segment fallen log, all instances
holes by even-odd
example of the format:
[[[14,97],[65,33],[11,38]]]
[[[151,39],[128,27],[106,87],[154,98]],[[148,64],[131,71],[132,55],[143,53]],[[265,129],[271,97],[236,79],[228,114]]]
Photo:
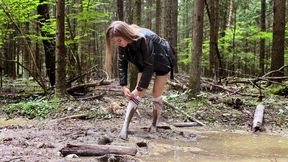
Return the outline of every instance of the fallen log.
[[[190,127],[197,126],[200,124],[196,122],[182,122],[180,123],[173,123],[172,125],[176,127]]]
[[[262,122],[263,122],[264,110],[264,105],[261,103],[257,105],[254,115],[253,124],[252,128],[254,132],[259,131],[261,130]]]
[[[66,144],[68,145],[60,150],[60,151],[63,156],[65,156],[71,154],[75,154],[79,156],[102,156],[108,154],[128,155],[135,156],[137,152],[137,149],[133,147],[118,146],[112,145],[76,145]]]
[[[57,119],[55,120],[59,122],[62,121],[72,119],[87,119],[89,115],[87,114],[75,114],[77,115],[73,115],[61,118]]]

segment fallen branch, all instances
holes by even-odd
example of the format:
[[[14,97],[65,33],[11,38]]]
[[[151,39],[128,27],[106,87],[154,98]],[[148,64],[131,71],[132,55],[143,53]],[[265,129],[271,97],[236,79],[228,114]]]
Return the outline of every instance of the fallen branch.
[[[196,122],[202,126],[205,126],[205,124],[198,120],[192,117],[187,113],[180,109],[176,107],[175,107],[166,101],[163,100],[164,105],[165,105],[179,112],[188,118],[188,120],[195,122]]]
[[[279,72],[285,68],[288,67],[288,65],[285,65],[276,70],[271,71],[262,76],[263,77],[269,76],[271,74],[277,72]]]
[[[105,92],[102,93],[98,95],[95,95],[87,97],[76,98],[79,100],[93,100],[103,98],[103,96],[107,93]]]
[[[199,125],[199,123],[197,122],[184,122],[180,123],[173,123],[172,125],[176,127],[191,127]]]
[[[112,83],[112,81],[110,80],[101,80],[101,81],[94,83],[81,84],[73,87],[67,88],[67,92],[71,94],[72,92],[83,89],[90,87],[93,87],[103,85],[108,85]]]
[[[137,149],[133,147],[129,147],[110,145],[76,145],[66,144],[68,145],[60,150],[60,151],[63,156],[65,156],[71,154],[75,154],[79,156],[100,156],[108,154],[128,155],[130,155],[135,156],[137,152]]]
[[[96,67],[99,65],[97,65],[93,67],[92,67],[84,73],[71,79],[68,79],[67,84],[66,82],[66,86],[69,86],[70,85],[75,81],[79,79],[84,77],[85,76],[94,72],[98,71],[98,67]],[[108,79],[108,77],[104,78],[107,79]]]
[[[61,118],[57,119],[58,122],[70,119],[86,119],[88,116],[88,114],[76,114],[78,115],[73,115]]]
[[[229,95],[240,94],[238,95],[245,96],[258,97],[260,96],[256,94],[252,94],[240,93],[240,89],[235,89],[237,90],[232,89],[234,90],[226,88],[220,85],[214,84],[207,81],[202,81],[205,83],[218,88],[224,91],[230,92],[229,93]]]
[[[167,84],[170,85],[176,89],[178,89],[187,90],[188,88],[186,85],[174,82],[173,82],[169,80],[168,79]]]

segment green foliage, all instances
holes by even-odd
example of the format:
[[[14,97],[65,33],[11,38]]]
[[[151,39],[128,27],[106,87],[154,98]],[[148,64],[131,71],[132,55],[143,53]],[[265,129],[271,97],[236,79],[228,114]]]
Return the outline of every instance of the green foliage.
[[[112,115],[106,110],[104,110],[100,108],[95,108],[90,110],[89,109],[89,113],[88,111],[90,117],[95,118],[101,118],[108,119],[112,118]]]
[[[49,101],[45,100],[37,102],[36,100],[35,102],[33,101],[22,102],[11,104],[9,104],[5,106],[4,111],[7,115],[12,116],[20,115],[25,117],[32,118],[44,118],[48,116],[50,112],[51,112],[55,109],[58,108],[60,102],[59,99],[54,99]]]
[[[177,53],[178,61],[180,64],[183,63],[185,65],[189,64],[191,61],[192,53],[191,55],[192,51],[191,52],[192,48],[192,39],[190,38],[185,38],[181,40],[178,45],[177,49]]]
[[[103,9],[104,8],[110,4],[99,1],[94,1],[84,0],[80,3],[76,3],[71,1],[66,2],[66,7],[71,9],[69,10],[74,11],[69,13],[68,13],[66,18],[70,21],[75,21],[77,25],[76,28],[77,33],[78,34],[73,37],[75,38],[71,37],[64,43],[69,46],[70,44],[77,43],[82,40],[85,39],[92,39],[91,34],[91,32],[95,32],[99,33],[99,29],[94,28],[104,23],[108,22],[107,18],[113,13],[111,12],[104,12]],[[68,32],[73,32],[72,29],[68,28],[67,29]]]
[[[7,28],[8,25],[16,25],[21,31],[21,26],[25,24],[27,22],[35,22],[38,17],[38,16],[35,12],[39,3],[39,1],[31,0],[20,0],[22,1],[16,0],[6,0],[1,3],[0,12],[0,46],[3,45],[6,36],[16,31],[16,28]]]

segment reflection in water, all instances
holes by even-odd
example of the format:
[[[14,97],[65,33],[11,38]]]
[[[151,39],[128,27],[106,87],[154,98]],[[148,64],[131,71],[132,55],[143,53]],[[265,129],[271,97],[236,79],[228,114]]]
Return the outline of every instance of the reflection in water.
[[[152,141],[150,144],[150,155],[146,157],[140,158],[144,161],[159,162],[288,162],[288,138],[279,136],[264,134],[266,133],[261,133],[257,135],[253,134],[230,133],[222,131],[205,132],[198,132],[198,137],[196,142],[186,142],[174,140],[175,141],[169,141],[165,140],[161,141]]]

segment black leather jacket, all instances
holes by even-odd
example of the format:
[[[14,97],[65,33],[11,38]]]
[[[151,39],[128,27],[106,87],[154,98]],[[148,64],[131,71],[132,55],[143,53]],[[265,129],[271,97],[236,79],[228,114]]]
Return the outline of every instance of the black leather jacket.
[[[168,72],[172,69],[173,71],[173,64],[170,60],[169,55],[172,51],[171,47],[168,42],[160,37],[156,34],[150,30],[145,28],[141,28],[139,32],[140,32],[140,36],[137,40],[130,43],[125,47],[119,47],[119,71],[120,85],[122,86],[127,85],[127,76],[128,62],[133,63],[142,74],[141,78],[139,82],[138,86],[142,88],[147,89],[151,80],[152,76],[154,72]]]

